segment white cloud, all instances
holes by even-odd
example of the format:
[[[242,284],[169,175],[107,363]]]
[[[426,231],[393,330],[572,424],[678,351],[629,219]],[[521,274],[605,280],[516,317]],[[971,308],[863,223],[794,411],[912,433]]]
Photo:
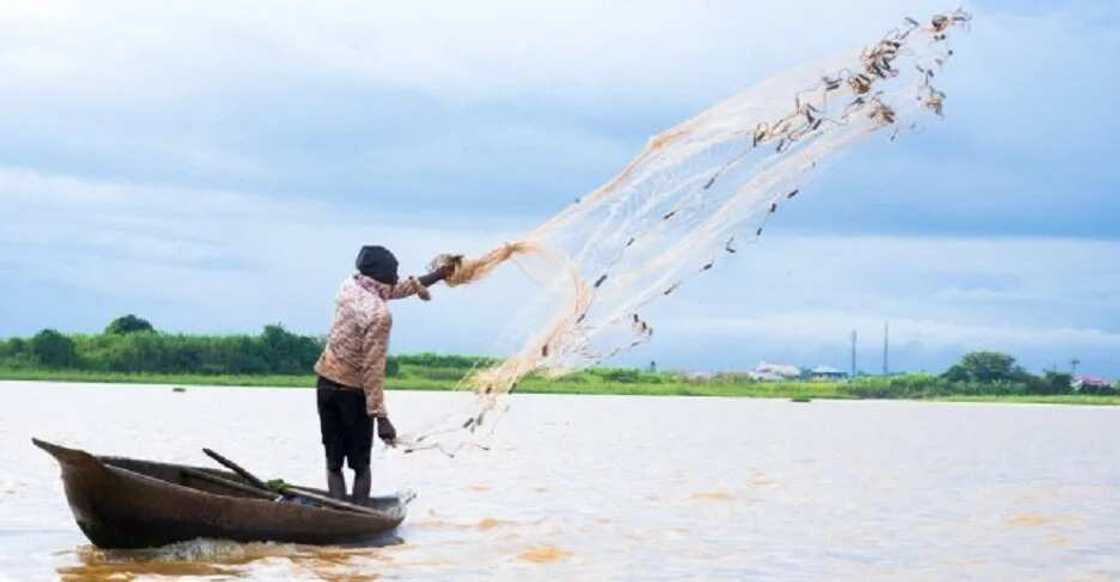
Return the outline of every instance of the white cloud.
[[[1034,327],[1011,321],[1001,325],[934,319],[892,318],[887,322],[897,347],[918,346],[927,350],[1002,350],[1059,348],[1074,353],[1079,350],[1120,351],[1120,333],[1090,328],[1056,327]],[[754,338],[777,344],[814,343],[824,340],[843,346],[851,330],[861,330],[865,349],[870,343],[872,351],[878,348],[885,320],[870,312],[821,311],[806,310],[749,317],[727,318],[711,316],[672,321],[661,329],[670,335]],[[1055,357],[1064,358],[1067,353],[1061,352]]]
[[[1036,369],[1077,355],[1101,373],[1120,374],[1120,364],[1113,355],[1120,346],[1120,320],[1112,307],[1120,300],[1120,242],[1039,237],[976,238],[885,236],[796,236],[777,234],[755,247],[738,262],[686,286],[676,302],[662,304],[647,314],[658,328],[660,343],[650,348],[649,355],[681,367],[706,358],[712,366],[742,369],[762,359],[784,359],[804,364],[824,363],[846,368],[849,332],[858,330],[863,361],[877,361],[883,322],[890,320],[897,367],[940,370],[968,350],[994,349],[1014,354]]]
[[[336,284],[350,269],[353,254],[362,243],[379,242],[394,248],[407,271],[417,272],[434,253],[450,251],[479,253],[534,226],[533,221],[470,220],[433,214],[424,217],[350,210],[319,201],[273,199],[239,192],[164,188],[128,183],[82,180],[10,168],[0,170],[0,201],[10,217],[0,232],[0,267],[8,300],[0,312],[0,335],[31,332],[45,326],[93,330],[125,311],[141,312],[165,329],[192,331],[246,331],[277,320],[304,332],[321,333],[327,325]],[[1045,238],[937,238],[894,236],[819,237],[784,234],[776,221],[768,238],[644,313],[657,329],[654,343],[622,361],[636,364],[651,356],[671,366],[744,368],[763,358],[845,366],[848,332],[856,328],[865,339],[863,357],[874,360],[882,321],[891,320],[897,367],[939,369],[967,350],[983,348],[1009,351],[1036,369],[1078,355],[1087,370],[1120,374],[1113,356],[1120,344],[1120,322],[1113,307],[1120,301],[1120,242]],[[512,266],[479,286],[438,290],[433,303],[403,302],[398,307],[395,349],[498,353],[509,347],[498,342],[512,316],[534,291]]]
[[[435,91],[453,90],[458,96],[502,93],[527,87],[542,88],[603,86],[655,88],[680,95],[713,76],[755,74],[867,42],[902,19],[897,5],[887,0],[863,0],[854,4],[822,3],[812,7],[789,2],[741,3],[726,1],[687,3],[664,1],[606,3],[583,1],[548,4],[492,0],[481,3],[442,2],[401,4],[342,1],[316,3],[270,2],[168,4],[119,0],[94,3],[9,1],[0,22],[8,33],[0,44],[0,67],[11,86],[80,91],[87,98],[131,100],[144,96],[186,95],[219,90],[226,84],[257,83],[282,84],[292,76],[342,79]],[[906,9],[921,16],[939,9],[936,1],[913,1]]]
[[[410,272],[420,271],[431,256],[454,248],[478,252],[502,233],[500,220],[482,237],[451,220],[427,228],[416,223],[415,218],[369,212],[353,213],[315,201],[274,199],[240,192],[169,188],[51,176],[25,170],[0,168],[0,202],[6,210],[6,223],[0,231],[0,253],[6,286],[45,290],[65,288],[80,296],[113,297],[112,305],[136,305],[129,310],[159,310],[150,316],[169,330],[247,330],[278,319],[305,331],[320,331],[329,315],[330,301],[339,280],[352,269],[352,258],[361,243],[380,242],[391,246]],[[114,313],[75,313],[65,305],[41,305],[31,311],[11,300],[7,314],[0,312],[0,335],[52,325],[67,329],[95,329]]]
[[[0,271],[8,300],[0,307],[0,335],[52,325],[65,329],[95,329],[123,309],[143,311],[168,329],[244,331],[277,319],[312,333],[324,329],[334,288],[359,243],[386,242],[415,270],[436,251],[477,251],[534,226],[548,209],[582,194],[619,167],[645,136],[771,72],[866,43],[907,13],[923,15],[946,7],[933,1],[785,2],[519,2],[395,4],[360,2],[159,3],[117,0],[100,2],[15,0],[0,10],[0,101],[7,168],[0,168]],[[872,337],[881,319],[896,321],[901,363],[934,367],[985,338],[1047,365],[1048,354],[1078,350],[1113,371],[1120,285],[1117,243],[1035,237],[1015,239],[789,236],[768,238],[737,265],[689,287],[654,319],[665,332],[647,352],[682,366],[736,365],[756,357],[844,358],[846,329],[856,326]],[[815,232],[841,225],[843,211],[899,217],[900,230],[985,217],[989,234],[1029,216],[1041,223],[1072,217],[1099,222],[1109,207],[1109,167],[1086,169],[1082,153],[1111,158],[1114,116],[1103,115],[1116,86],[1115,71],[1097,71],[1097,57],[1116,47],[1117,36],[1081,4],[1066,4],[1038,17],[983,9],[948,76],[950,123],[914,140],[941,141],[941,154],[913,148],[916,157],[851,165],[853,174],[886,174],[873,191],[925,180],[893,201],[855,195],[824,209]],[[397,348],[486,351],[523,289],[512,272],[479,288],[444,291],[433,305],[401,305]],[[411,179],[420,185],[401,202],[373,193],[339,202],[316,201],[308,191],[385,191]],[[1073,170],[1041,162],[1077,155]],[[844,188],[831,182],[816,191],[841,199]],[[1031,168],[1007,162],[1007,156],[1041,160]],[[1069,186],[1070,171],[1096,182]],[[394,99],[419,105],[393,108]]]
[[[4,162],[60,174],[310,197],[319,190],[353,195],[379,189],[395,196],[382,202],[401,208],[429,193],[451,205],[517,213],[560,205],[595,187],[625,163],[646,137],[767,75],[865,44],[909,14],[920,16],[947,8],[942,2],[870,0],[851,2],[570,2],[551,4],[497,1],[483,3],[245,2],[158,3],[118,0],[101,2],[14,0],[0,12],[0,129]],[[857,177],[850,189],[879,191],[899,180],[919,181],[913,187],[949,204],[920,204],[939,219],[930,224],[997,227],[991,216],[1004,216],[1021,233],[1035,208],[1055,217],[1053,232],[1105,235],[1101,219],[1079,221],[1066,203],[1112,211],[1113,199],[1104,193],[1116,172],[1107,166],[1084,170],[1086,156],[1111,157],[1115,119],[1107,104],[1117,85],[1115,72],[1097,67],[1096,58],[1116,47],[1117,37],[1090,3],[1066,3],[1040,14],[1022,7],[978,8],[975,31],[958,39],[960,54],[941,81],[950,92],[949,121],[887,154],[874,153],[845,167],[837,182]],[[856,195],[864,221],[857,227],[882,229],[881,214],[890,207]],[[929,144],[942,144],[943,151],[931,156]],[[1036,167],[1019,172],[1025,158]],[[859,177],[890,175],[876,182]],[[1060,147],[1038,145],[1056,139]]]

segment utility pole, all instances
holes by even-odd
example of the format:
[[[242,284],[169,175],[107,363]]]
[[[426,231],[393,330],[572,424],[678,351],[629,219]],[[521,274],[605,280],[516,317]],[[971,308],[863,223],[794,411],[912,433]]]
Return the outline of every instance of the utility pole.
[[[856,348],[858,336],[856,331],[852,329],[851,336],[851,377],[855,379],[857,371]]]
[[[884,322],[883,335],[883,346],[882,369],[883,375],[885,376],[889,375],[889,331],[888,322]]]

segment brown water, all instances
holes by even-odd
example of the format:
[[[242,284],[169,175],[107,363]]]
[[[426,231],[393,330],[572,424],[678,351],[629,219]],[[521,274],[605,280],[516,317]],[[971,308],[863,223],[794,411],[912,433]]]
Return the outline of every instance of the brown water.
[[[71,520],[54,461],[28,443],[32,435],[96,452],[206,465],[201,446],[213,447],[262,474],[317,485],[322,478],[314,398],[311,390],[198,388],[174,394],[169,387],[103,386],[0,382],[5,404],[0,421],[0,580],[205,579],[314,579],[333,580],[526,578],[593,579],[893,578],[898,579],[1120,579],[1120,440],[1115,435],[1120,409],[1021,405],[815,401],[806,405],[777,400],[579,396],[515,396],[489,452],[478,451],[451,459],[437,453],[375,452],[376,490],[414,489],[419,492],[395,545],[363,549],[200,541],[140,552],[106,552],[91,547]],[[454,405],[455,394],[394,392],[388,398],[400,429],[435,419]]]

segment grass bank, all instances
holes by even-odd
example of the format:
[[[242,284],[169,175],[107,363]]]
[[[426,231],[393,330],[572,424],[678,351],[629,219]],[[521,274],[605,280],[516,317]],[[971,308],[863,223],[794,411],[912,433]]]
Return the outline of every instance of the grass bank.
[[[589,370],[558,379],[531,377],[524,380],[517,389],[518,393],[603,395],[681,396],[820,399],[887,399],[1088,405],[1120,405],[1120,396],[1083,394],[972,394],[947,392],[944,385],[914,376],[899,378],[864,378],[846,382],[812,381],[755,382],[733,377],[721,377],[700,381],[689,380],[668,374],[623,374],[610,370]],[[315,385],[314,375],[269,375],[133,373],[0,368],[0,380],[7,380],[193,386],[227,386],[309,388]],[[404,365],[396,376],[386,380],[389,390],[416,390],[445,391],[455,389],[465,371],[457,368],[432,368]],[[967,391],[967,386],[956,389]]]

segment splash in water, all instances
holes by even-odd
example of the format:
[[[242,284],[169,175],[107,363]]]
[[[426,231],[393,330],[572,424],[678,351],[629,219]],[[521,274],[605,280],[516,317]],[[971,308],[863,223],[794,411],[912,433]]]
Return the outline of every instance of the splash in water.
[[[643,151],[614,178],[517,241],[506,243],[476,260],[441,254],[432,266],[454,265],[450,286],[477,282],[505,262],[514,261],[540,286],[540,294],[517,322],[522,336],[519,350],[494,367],[475,371],[464,383],[479,394],[480,406],[452,428],[477,429],[506,393],[530,372],[554,377],[587,367],[652,339],[656,328],[641,313],[651,302],[671,296],[679,287],[755,243],[764,233],[767,220],[800,192],[817,168],[836,153],[884,129],[891,138],[912,127],[922,111],[941,116],[945,96],[933,83],[952,53],[946,41],[953,28],[967,24],[971,16],[960,10],[935,16],[925,23],[912,19],[857,54],[788,72],[763,82],[650,139]]]

